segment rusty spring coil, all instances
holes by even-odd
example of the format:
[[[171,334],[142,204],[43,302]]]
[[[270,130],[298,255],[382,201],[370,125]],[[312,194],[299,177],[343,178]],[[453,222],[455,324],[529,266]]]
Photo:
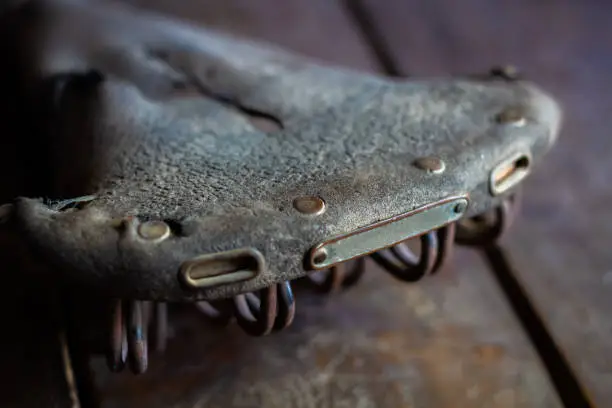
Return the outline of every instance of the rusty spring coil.
[[[502,237],[514,219],[519,207],[520,198],[517,192],[504,200],[500,206],[483,215],[460,221],[429,232],[418,237],[422,249],[417,257],[404,242],[370,255],[373,260],[394,277],[404,282],[416,282],[441,270],[450,261],[454,244],[469,246],[485,246],[493,244]],[[168,313],[166,304],[143,301],[131,301],[113,300],[111,304],[109,339],[107,354],[107,362],[111,371],[118,372],[128,365],[133,373],[139,374],[146,371],[148,363],[149,343],[153,344],[156,351],[163,351],[167,341]],[[212,302],[204,301],[194,302],[195,307],[208,318],[221,325],[228,325],[233,319],[249,335],[262,336],[284,329],[292,323],[295,313],[295,300],[290,282],[282,282],[256,292],[241,294],[233,298]],[[305,278],[308,283],[319,291],[327,293],[335,292],[354,286],[365,273],[365,259],[361,258],[337,265],[326,271],[312,273]]]

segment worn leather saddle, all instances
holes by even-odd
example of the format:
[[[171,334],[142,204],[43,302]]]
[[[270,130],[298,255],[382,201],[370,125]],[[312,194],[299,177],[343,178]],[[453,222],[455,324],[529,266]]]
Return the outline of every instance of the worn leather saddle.
[[[412,282],[441,268],[454,242],[483,245],[499,235],[512,215],[518,186],[556,141],[561,121],[560,107],[549,94],[509,70],[497,69],[485,74],[446,77],[394,79],[327,65],[266,45],[114,4],[71,0],[23,1],[2,13],[2,41],[7,89],[1,100],[5,110],[2,171],[5,176],[0,209],[4,242],[19,243],[21,260],[45,266],[30,278],[62,283],[111,301],[111,366],[116,368],[126,359],[126,325],[144,325],[146,302],[195,301],[213,316],[234,314],[246,330],[259,336],[290,323],[295,309],[290,281],[305,277],[328,288],[350,284],[363,272],[363,256],[371,256],[400,280]],[[404,243],[412,238],[421,242],[421,256],[414,256]],[[143,347],[135,338],[131,347]]]

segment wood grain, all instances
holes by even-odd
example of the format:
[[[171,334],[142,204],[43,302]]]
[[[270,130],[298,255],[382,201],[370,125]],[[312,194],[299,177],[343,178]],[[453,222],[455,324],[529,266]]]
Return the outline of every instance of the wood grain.
[[[453,271],[417,286],[401,285],[372,265],[365,279],[356,289],[326,299],[302,290],[296,292],[298,308],[296,320],[289,330],[263,338],[248,337],[236,327],[215,328],[196,312],[184,309],[173,313],[174,336],[164,356],[153,356],[148,373],[139,377],[126,373],[118,375],[108,374],[101,358],[95,361],[98,385],[104,399],[103,407],[130,407],[140,405],[150,407],[385,407],[561,407],[542,368],[499,292],[474,254],[462,253],[459,260],[462,270]]]
[[[612,219],[609,215],[612,191],[609,187],[612,168],[609,119],[612,108],[612,82],[608,79],[612,68],[612,43],[611,4],[601,1],[501,1],[469,0],[458,3],[448,0],[424,1],[363,0],[364,4],[400,72],[427,75],[483,71],[493,64],[512,63],[522,69],[528,79],[536,81],[560,99],[565,111],[564,127],[558,145],[525,184],[523,215],[504,243],[516,268],[517,277],[544,320],[546,325],[585,387],[593,403],[606,408],[612,398],[612,320],[609,315],[612,310]]]
[[[297,313],[294,325],[286,331],[266,338],[250,338],[233,326],[225,329],[214,328],[191,309],[174,310],[174,335],[165,356],[153,356],[149,372],[139,378],[130,374],[110,375],[99,359],[95,361],[97,380],[106,407],[333,407],[556,407],[560,404],[540,363],[495,283],[473,252],[459,251],[456,266],[421,284],[412,286],[397,282],[376,267],[370,265],[365,281],[351,291],[327,298],[304,290],[296,291]],[[258,1],[236,0],[221,2],[208,1],[148,2],[133,0],[129,3],[145,6],[247,36],[273,42],[323,60],[370,71],[379,69],[363,39],[338,2],[327,0]]]

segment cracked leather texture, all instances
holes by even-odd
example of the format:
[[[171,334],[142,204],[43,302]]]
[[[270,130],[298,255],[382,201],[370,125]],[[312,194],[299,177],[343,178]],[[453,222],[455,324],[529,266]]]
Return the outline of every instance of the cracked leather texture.
[[[304,259],[311,247],[330,238],[452,196],[470,195],[469,215],[479,214],[500,202],[489,191],[489,175],[496,165],[516,153],[530,154],[535,165],[554,143],[560,124],[560,110],[553,98],[529,82],[473,77],[391,79],[322,64],[273,47],[117,5],[64,0],[32,3],[18,13],[15,62],[22,68],[19,89],[43,115],[39,125],[49,146],[44,155],[54,172],[46,176],[55,200],[92,194],[98,198],[83,209],[69,212],[53,211],[35,196],[15,198],[14,228],[38,256],[57,270],[60,278],[99,290],[111,296],[173,300],[218,299],[305,275]],[[182,286],[177,277],[180,265],[193,257],[239,248],[255,248],[264,256],[266,267],[255,279],[195,291]],[[165,219],[175,227],[169,239],[155,243],[140,239],[136,231],[139,222]],[[294,198],[313,195],[323,198],[327,206],[324,214],[312,217],[297,212],[292,205]],[[447,167],[442,174],[431,174],[412,165],[416,158],[433,155],[443,159]],[[497,123],[498,113],[517,106],[525,112],[525,126]],[[254,113],[281,125],[262,130],[251,120]]]

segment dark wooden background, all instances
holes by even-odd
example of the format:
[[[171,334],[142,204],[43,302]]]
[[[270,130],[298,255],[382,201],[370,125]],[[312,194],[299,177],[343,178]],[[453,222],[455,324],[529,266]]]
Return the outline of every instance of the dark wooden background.
[[[325,61],[390,75],[434,75],[485,71],[494,64],[515,63],[529,78],[538,82],[561,100],[566,114],[559,145],[525,183],[523,215],[503,243],[503,252],[480,253],[458,249],[457,262],[443,273],[416,286],[401,285],[372,265],[363,283],[354,290],[328,298],[302,291],[297,292],[298,310],[293,327],[269,338],[251,339],[234,327],[219,330],[191,311],[176,312],[174,335],[164,356],[153,356],[149,372],[141,376],[108,374],[100,361],[94,361],[95,379],[102,407],[459,407],[612,407],[612,224],[611,153],[612,81],[612,3],[601,0],[462,0],[224,0],[130,0],[132,4],[247,36],[272,42]],[[504,254],[510,265],[500,266],[499,255]]]

